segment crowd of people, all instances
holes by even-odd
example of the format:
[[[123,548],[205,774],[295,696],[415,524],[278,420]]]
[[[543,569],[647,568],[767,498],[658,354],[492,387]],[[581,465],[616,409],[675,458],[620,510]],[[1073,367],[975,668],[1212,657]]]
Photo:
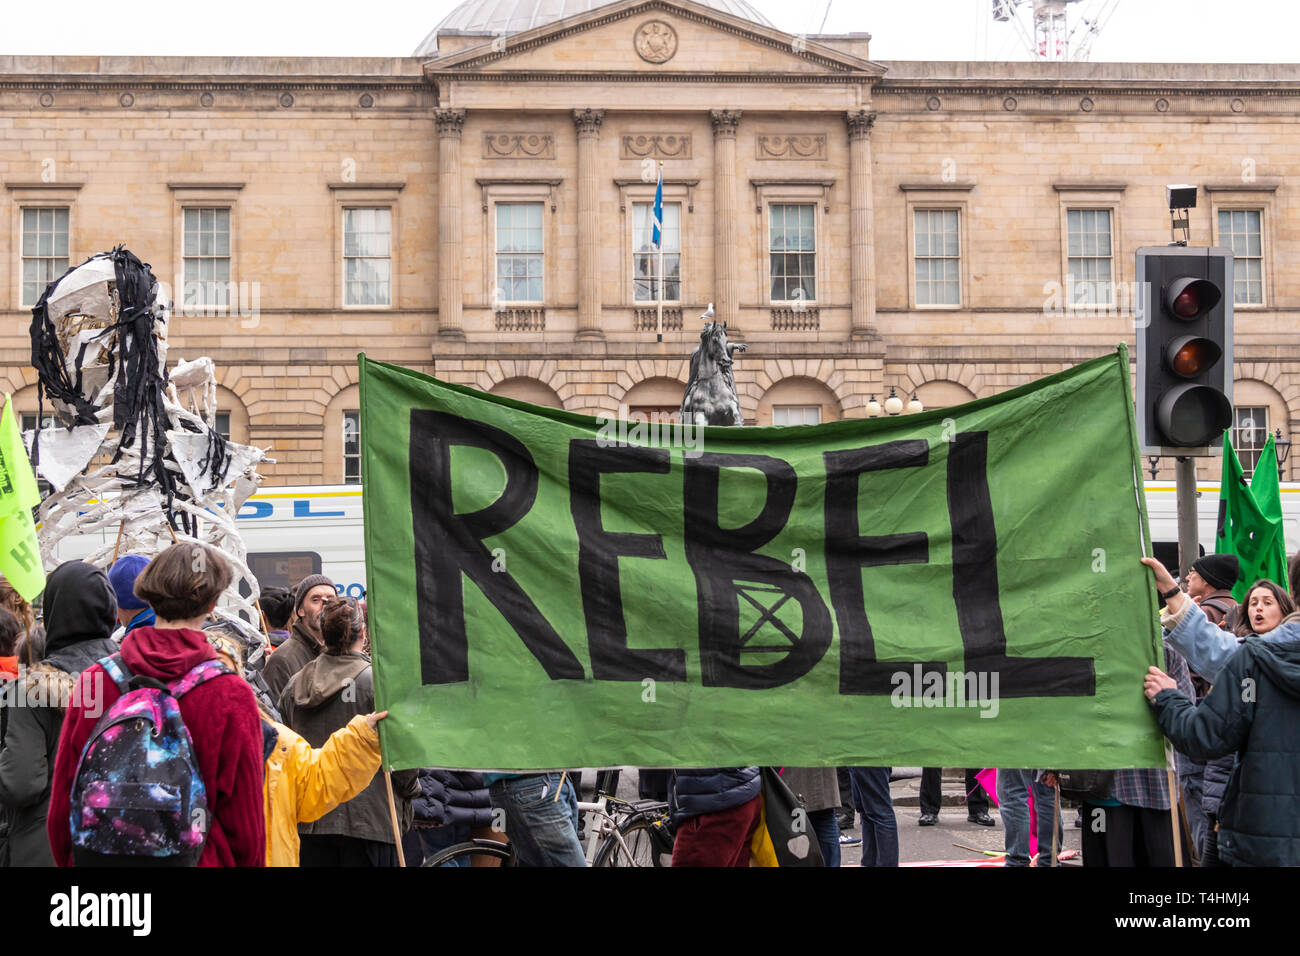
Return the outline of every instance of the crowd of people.
[[[571,772],[508,774],[429,768],[382,774],[376,711],[365,602],[342,596],[324,575],[308,575],[291,590],[269,587],[258,600],[263,620],[250,623],[216,613],[217,600],[232,580],[231,566],[219,552],[198,543],[178,543],[155,556],[125,555],[106,571],[80,560],[63,563],[48,575],[39,624],[28,602],[0,580],[0,866],[416,866],[442,849],[475,837],[508,841],[520,866],[584,866],[575,778]],[[1185,854],[1202,865],[1298,865],[1300,859],[1300,615],[1286,590],[1270,581],[1254,582],[1239,605],[1230,596],[1238,571],[1232,555],[1211,555],[1196,561],[1183,589],[1157,560],[1145,559],[1161,597],[1167,671],[1152,667],[1142,682],[1160,727],[1178,752],[1174,799],[1164,770],[1122,770],[1096,776],[1079,798],[1083,865],[1173,865],[1175,800],[1185,824]],[[763,774],[757,766],[641,773],[641,794],[668,800],[675,866],[747,866],[763,816]],[[825,865],[839,866],[844,845],[862,844],[862,866],[898,866],[898,825],[887,767],[785,768],[780,777],[800,802]],[[1008,866],[1057,865],[1063,843],[1061,769],[999,769],[995,788]],[[923,771],[919,826],[935,825],[940,808],[940,770]],[[995,826],[974,770],[966,773],[968,822]],[[1038,854],[1030,854],[1034,815]]]

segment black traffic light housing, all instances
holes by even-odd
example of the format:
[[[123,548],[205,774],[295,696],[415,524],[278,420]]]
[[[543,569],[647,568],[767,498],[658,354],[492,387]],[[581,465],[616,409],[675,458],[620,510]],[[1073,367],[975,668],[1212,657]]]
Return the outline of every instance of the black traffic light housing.
[[[1229,249],[1164,246],[1140,248],[1136,255],[1137,307],[1137,427],[1141,454],[1161,456],[1207,456],[1220,452],[1222,434],[1232,423],[1233,345],[1233,255]]]

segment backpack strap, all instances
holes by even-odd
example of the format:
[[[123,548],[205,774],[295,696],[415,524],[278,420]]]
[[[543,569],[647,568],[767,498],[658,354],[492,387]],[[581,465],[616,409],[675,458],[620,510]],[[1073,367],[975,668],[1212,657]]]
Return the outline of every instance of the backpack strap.
[[[126,666],[120,653],[116,653],[96,662],[101,666],[116,685],[120,694],[124,695],[131,690],[130,682],[133,676],[131,672]]]
[[[222,661],[218,659],[211,659],[202,662],[194,667],[184,675],[176,680],[169,683],[168,687],[173,697],[178,700],[196,687],[210,680],[223,675],[235,673]]]

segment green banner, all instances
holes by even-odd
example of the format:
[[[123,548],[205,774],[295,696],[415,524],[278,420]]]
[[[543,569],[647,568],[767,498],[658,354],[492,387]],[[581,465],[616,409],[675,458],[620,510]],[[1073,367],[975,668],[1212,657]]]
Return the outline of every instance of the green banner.
[[[1229,553],[1238,556],[1239,574],[1231,593],[1236,601],[1243,600],[1249,587],[1257,580],[1268,579],[1288,590],[1288,571],[1276,453],[1272,435],[1268,436],[1249,484],[1231,442],[1230,433],[1225,433],[1215,549],[1215,553]]]
[[[702,428],[594,418],[500,398],[360,357],[366,559],[378,703],[393,715],[381,725],[388,765],[514,770],[592,766],[867,765],[1070,768],[1163,767],[1163,744],[1141,691],[1145,669],[1161,660],[1154,587],[1140,562],[1146,531],[1126,350],[987,399],[909,416],[795,427]]]

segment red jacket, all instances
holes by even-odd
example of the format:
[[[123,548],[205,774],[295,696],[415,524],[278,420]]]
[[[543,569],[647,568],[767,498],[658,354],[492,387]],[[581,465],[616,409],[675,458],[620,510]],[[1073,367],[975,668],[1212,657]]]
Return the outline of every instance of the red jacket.
[[[263,741],[259,714],[251,688],[236,675],[224,675],[203,683],[181,698],[180,710],[190,734],[205,787],[211,820],[208,835],[199,862],[199,866],[265,866],[265,811],[263,803]],[[103,688],[102,708],[97,708],[91,695],[74,692],[62,726],[52,776],[47,828],[54,860],[60,867],[73,864],[69,819],[70,797],[77,765],[96,722],[120,696],[117,687],[97,663],[82,673],[78,685]],[[217,657],[202,632],[141,627],[127,634],[120,652],[130,672],[167,682],[180,677],[202,661]],[[83,702],[91,704],[94,717],[83,715]]]

